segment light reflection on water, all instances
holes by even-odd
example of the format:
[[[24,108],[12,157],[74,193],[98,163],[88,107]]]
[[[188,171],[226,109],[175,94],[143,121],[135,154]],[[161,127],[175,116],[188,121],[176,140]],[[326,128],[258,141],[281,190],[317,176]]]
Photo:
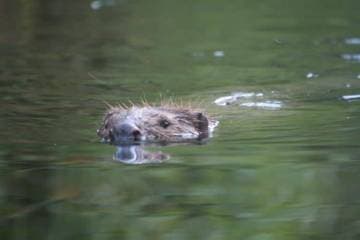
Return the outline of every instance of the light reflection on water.
[[[0,21],[0,99],[0,133],[0,239],[110,239],[292,239],[296,238],[357,239],[359,235],[359,137],[359,101],[348,101],[341,99],[360,94],[358,61],[354,58],[359,51],[357,41],[359,34],[358,1],[328,1],[325,7],[323,2],[306,1],[287,3],[272,0],[265,3],[241,1],[234,2],[132,1],[41,1],[19,2],[9,0],[1,3],[0,16],[8,21]],[[158,101],[160,95],[199,101],[220,123],[207,144],[194,145],[148,146],[143,151],[171,156],[164,163],[145,165],[126,165],[113,161],[115,147],[99,143],[95,133],[107,103],[114,104],[130,100],[136,102],[145,97],[149,102]],[[215,105],[214,100],[239,92],[261,94],[247,102],[279,101],[283,106],[274,111],[258,107],[243,107],[239,104]],[[97,10],[92,9],[94,2],[105,4]],[[129,148],[119,155],[129,157]]]

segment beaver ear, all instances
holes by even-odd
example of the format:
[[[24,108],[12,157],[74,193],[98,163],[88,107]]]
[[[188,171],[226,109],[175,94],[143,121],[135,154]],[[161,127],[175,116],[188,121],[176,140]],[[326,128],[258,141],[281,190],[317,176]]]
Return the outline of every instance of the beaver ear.
[[[196,113],[195,114],[195,119],[194,124],[196,129],[201,133],[207,133],[208,129],[208,125],[209,123],[207,118],[203,113],[199,112],[198,112]]]
[[[107,136],[105,128],[102,126],[98,129],[97,130],[97,135],[100,137],[105,138]]]

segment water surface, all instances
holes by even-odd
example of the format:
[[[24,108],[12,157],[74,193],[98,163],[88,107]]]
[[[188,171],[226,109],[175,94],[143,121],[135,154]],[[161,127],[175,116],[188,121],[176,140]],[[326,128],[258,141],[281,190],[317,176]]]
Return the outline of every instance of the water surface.
[[[355,0],[299,1],[170,1],[121,0],[75,1],[66,0],[42,1],[2,0],[0,4],[0,172],[0,239],[7,239],[307,239],[358,239],[360,235],[360,162],[360,101],[344,101],[341,96],[360,94],[360,64],[356,57],[360,52],[356,39],[360,38],[360,2]],[[136,103],[145,97],[150,103],[159,101],[160,96],[180,98],[200,103],[221,122],[207,145],[188,145],[152,146],[151,151],[162,151],[172,156],[167,162],[155,165],[125,165],[113,160],[115,147],[99,143],[96,133],[107,101],[113,104],[130,100]],[[238,105],[218,106],[212,102],[218,98],[236,92],[255,92],[264,94],[264,100],[281,101],[281,108],[271,109]]]

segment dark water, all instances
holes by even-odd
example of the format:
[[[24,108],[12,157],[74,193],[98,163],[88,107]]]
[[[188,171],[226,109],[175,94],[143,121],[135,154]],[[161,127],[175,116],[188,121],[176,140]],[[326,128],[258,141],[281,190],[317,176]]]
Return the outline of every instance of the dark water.
[[[101,0],[97,1],[43,0],[1,0],[0,8],[0,239],[246,239],[255,240],[286,239],[360,239],[360,101],[343,101],[340,96],[360,94],[360,13],[359,0],[287,1],[272,0],[266,1],[189,1]],[[172,155],[166,163],[155,165],[127,165],[113,161],[114,147],[100,144],[96,133],[106,102],[115,103],[130,100],[136,102],[145,97],[149,102],[158,101],[160,95],[201,102],[221,122],[212,139],[206,145],[183,145],[151,148]],[[223,107],[212,104],[215,99],[238,91],[263,93],[265,99],[280,101],[283,105],[278,110],[232,105]]]

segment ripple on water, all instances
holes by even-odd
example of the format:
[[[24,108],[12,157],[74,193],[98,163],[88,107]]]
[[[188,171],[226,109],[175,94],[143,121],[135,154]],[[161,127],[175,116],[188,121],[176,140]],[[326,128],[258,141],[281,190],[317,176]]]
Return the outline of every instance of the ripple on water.
[[[347,44],[350,45],[360,45],[360,38],[353,37],[351,38],[347,38],[343,41]]]
[[[95,11],[100,9],[105,6],[111,6],[115,5],[115,0],[94,0],[96,1],[92,1],[90,4],[91,9]]]
[[[240,104],[241,106],[250,107],[260,108],[269,109],[280,109],[283,105],[284,104],[280,101],[266,101],[264,102],[248,102]]]
[[[250,92],[235,92],[228,96],[225,96],[217,98],[214,102],[216,105],[221,106],[225,106],[234,104],[238,104],[239,106],[246,107],[254,108],[273,109],[279,109],[283,107],[283,103],[281,101],[275,100],[264,100],[264,94],[262,93]]]
[[[236,93],[232,93],[232,95],[220,97],[215,100],[214,103],[220,106],[230,105],[230,104],[234,103],[238,100],[242,99],[246,99],[254,97],[263,97],[263,93],[245,92],[234,92]]]
[[[360,98],[360,94],[355,94],[357,95],[343,95],[342,98],[344,100],[351,101],[355,100],[359,100]]]
[[[341,56],[344,60],[356,62],[360,62],[360,54],[358,53],[344,53],[346,54],[342,54]]]
[[[224,51],[220,50],[216,50],[218,51],[214,51],[213,54],[214,57],[221,58],[225,56],[225,55]]]
[[[311,79],[311,78],[315,78],[319,77],[319,74],[311,72],[310,72],[306,74],[306,78]]]

